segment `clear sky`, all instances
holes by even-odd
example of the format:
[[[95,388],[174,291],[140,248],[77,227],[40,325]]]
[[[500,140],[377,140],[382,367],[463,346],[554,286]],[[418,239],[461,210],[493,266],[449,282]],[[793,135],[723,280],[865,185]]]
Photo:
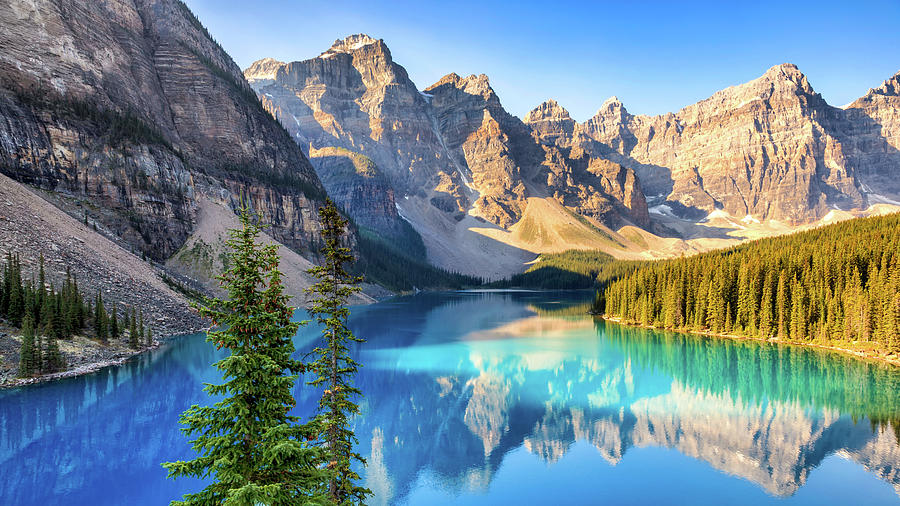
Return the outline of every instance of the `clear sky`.
[[[716,2],[656,1],[581,2],[404,1],[393,2],[348,0],[305,1],[275,0],[186,0],[188,5],[242,68],[265,56],[290,62],[315,57],[338,39],[353,33],[365,33],[385,40],[397,63],[403,65],[421,90],[448,73],[487,74],[506,109],[520,117],[547,98],[557,99],[579,122],[591,117],[605,98],[616,94],[631,113],[658,114],[678,110],[725,87],[751,80],[775,64],[794,62],[830,104],[840,106],[859,97],[900,70],[900,0],[794,1],[720,1]]]

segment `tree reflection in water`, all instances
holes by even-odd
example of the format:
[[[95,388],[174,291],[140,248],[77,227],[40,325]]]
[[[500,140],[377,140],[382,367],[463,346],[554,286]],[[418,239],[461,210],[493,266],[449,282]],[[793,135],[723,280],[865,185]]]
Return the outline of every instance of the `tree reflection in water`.
[[[588,294],[490,293],[422,294],[355,309],[350,326],[368,341],[355,357],[364,364],[357,381],[366,396],[356,429],[369,464],[365,472],[366,486],[376,493],[372,503],[400,503],[422,485],[423,476],[449,496],[487,492],[508,457],[522,448],[554,467],[580,444],[593,445],[606,465],[616,466],[634,448],[659,447],[673,450],[751,482],[773,496],[790,497],[803,486],[812,470],[834,453],[852,461],[900,491],[900,448],[898,444],[900,372],[827,352],[753,342],[709,339],[605,324],[586,315]],[[177,423],[178,415],[192,403],[207,402],[200,383],[219,379],[210,364],[218,357],[202,336],[174,340],[165,348],[124,365],[80,378],[0,392],[0,464],[5,469],[0,492],[4,504],[163,504],[198,486],[197,482],[167,480],[159,462],[185,457],[191,450]],[[310,412],[319,394],[302,385],[297,387],[298,413]],[[305,328],[296,339],[299,348],[309,348],[317,329]]]

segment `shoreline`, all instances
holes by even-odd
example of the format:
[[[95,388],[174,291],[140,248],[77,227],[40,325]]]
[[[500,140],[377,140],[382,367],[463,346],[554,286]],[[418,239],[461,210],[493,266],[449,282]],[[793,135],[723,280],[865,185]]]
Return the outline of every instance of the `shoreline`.
[[[167,335],[155,340],[151,346],[136,350],[129,354],[79,365],[73,368],[60,372],[25,378],[14,378],[13,380],[0,382],[0,391],[20,387],[50,382],[67,378],[71,378],[93,373],[108,367],[119,366],[145,353],[157,350],[167,341],[198,332],[206,332],[206,328]]]
[[[785,345],[812,348],[828,351],[887,366],[900,367],[900,355],[879,353],[865,350],[856,350],[839,346],[817,342],[808,342],[785,340],[774,338],[764,339],[766,338],[744,336],[732,334],[697,331],[666,329],[629,322],[617,317],[610,317],[602,314],[588,313],[594,317],[619,325],[668,332],[674,332],[688,335],[708,337],[736,341],[754,341],[780,345]]]

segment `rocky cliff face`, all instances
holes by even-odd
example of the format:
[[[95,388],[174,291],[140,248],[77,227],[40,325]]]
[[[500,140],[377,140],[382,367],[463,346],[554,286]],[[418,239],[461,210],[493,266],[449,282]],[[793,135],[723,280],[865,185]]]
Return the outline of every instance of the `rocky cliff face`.
[[[319,149],[311,148],[310,159],[318,172],[322,175],[322,181],[329,195],[339,207],[348,211],[358,225],[387,234],[392,237],[399,237],[403,232],[399,213],[393,189],[373,161],[365,156],[343,148],[328,147]]]
[[[870,203],[888,201],[900,201],[900,118],[900,71],[879,87],[872,89],[845,109],[844,134],[842,139],[849,157],[853,160],[861,188]]]
[[[266,113],[237,67],[180,0],[86,1],[37,0],[30,2],[6,0],[0,13],[0,170],[13,178],[66,195],[86,213],[156,260],[164,260],[178,249],[193,229],[198,194],[209,194],[236,202],[240,193],[271,226],[274,237],[303,252],[319,228],[314,209],[324,193],[311,165],[286,132]]]
[[[317,58],[279,65],[271,59],[259,60],[244,71],[266,106],[308,152],[327,147],[342,147],[371,158],[398,195],[420,199],[451,221],[435,227],[447,227],[471,214],[507,229],[522,219],[530,198],[554,198],[575,211],[615,226],[627,222],[647,225],[647,211],[635,173],[619,165],[622,173],[598,175],[589,171],[590,157],[571,159],[554,145],[541,145],[524,122],[506,112],[485,75],[462,77],[451,73],[420,93],[403,68],[394,62],[384,42],[361,34],[339,40]],[[324,167],[319,167],[319,176],[328,181]],[[419,230],[428,236],[432,230]]]
[[[845,111],[828,105],[793,64],[773,66],[761,78],[720,91],[707,99],[673,113],[652,117],[631,115],[616,97],[606,101],[591,120],[573,126],[552,118],[560,117],[558,109],[541,106],[529,115],[533,130],[546,142],[577,147],[632,168],[640,175],[646,193],[666,199],[686,216],[701,216],[719,209],[731,215],[762,220],[773,219],[793,224],[806,223],[820,218],[834,208],[861,209],[873,202],[865,193],[878,193],[867,188],[872,185],[892,196],[899,190],[893,180],[900,162],[891,138],[897,136],[896,81],[869,92]]]

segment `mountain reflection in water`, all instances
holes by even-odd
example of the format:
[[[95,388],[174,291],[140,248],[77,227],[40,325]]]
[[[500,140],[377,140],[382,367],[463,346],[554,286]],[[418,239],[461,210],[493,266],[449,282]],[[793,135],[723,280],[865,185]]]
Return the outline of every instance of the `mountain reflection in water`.
[[[755,342],[720,340],[611,325],[586,315],[588,293],[461,293],[406,296],[353,310],[350,326],[369,341],[354,352],[363,366],[356,381],[365,394],[356,430],[368,466],[363,473],[366,485],[375,492],[371,504],[464,502],[489,504],[506,502],[643,503],[673,500],[673,493],[698,495],[677,497],[680,502],[757,504],[761,502],[825,504],[851,500],[868,504],[900,504],[899,371],[831,353]],[[176,340],[165,348],[119,367],[87,376],[0,393],[0,503],[9,504],[163,504],[201,486],[200,481],[167,480],[159,462],[190,457],[192,451],[177,425],[178,415],[190,404],[207,401],[201,383],[219,380],[211,364],[220,355],[199,336]],[[317,391],[298,385],[299,415],[315,406]],[[295,340],[302,353],[316,339],[316,329],[304,328]]]
[[[900,449],[898,445],[900,374],[892,369],[825,352],[746,341],[732,341],[650,331],[611,324],[586,316],[588,305],[577,299],[567,304],[546,304],[546,295],[502,294],[421,295],[407,302],[419,306],[421,318],[395,330],[390,306],[376,306],[354,321],[356,330],[368,332],[369,343],[359,357],[367,365],[358,382],[367,394],[367,413],[356,430],[371,456],[367,483],[386,502],[401,500],[423,472],[438,477],[439,484],[458,493],[486,491],[508,452],[522,446],[551,465],[564,457],[576,441],[590,442],[608,464],[616,465],[632,447],[669,447],[724,472],[747,479],[774,496],[792,496],[824,458],[834,453],[856,462],[900,491]]]

